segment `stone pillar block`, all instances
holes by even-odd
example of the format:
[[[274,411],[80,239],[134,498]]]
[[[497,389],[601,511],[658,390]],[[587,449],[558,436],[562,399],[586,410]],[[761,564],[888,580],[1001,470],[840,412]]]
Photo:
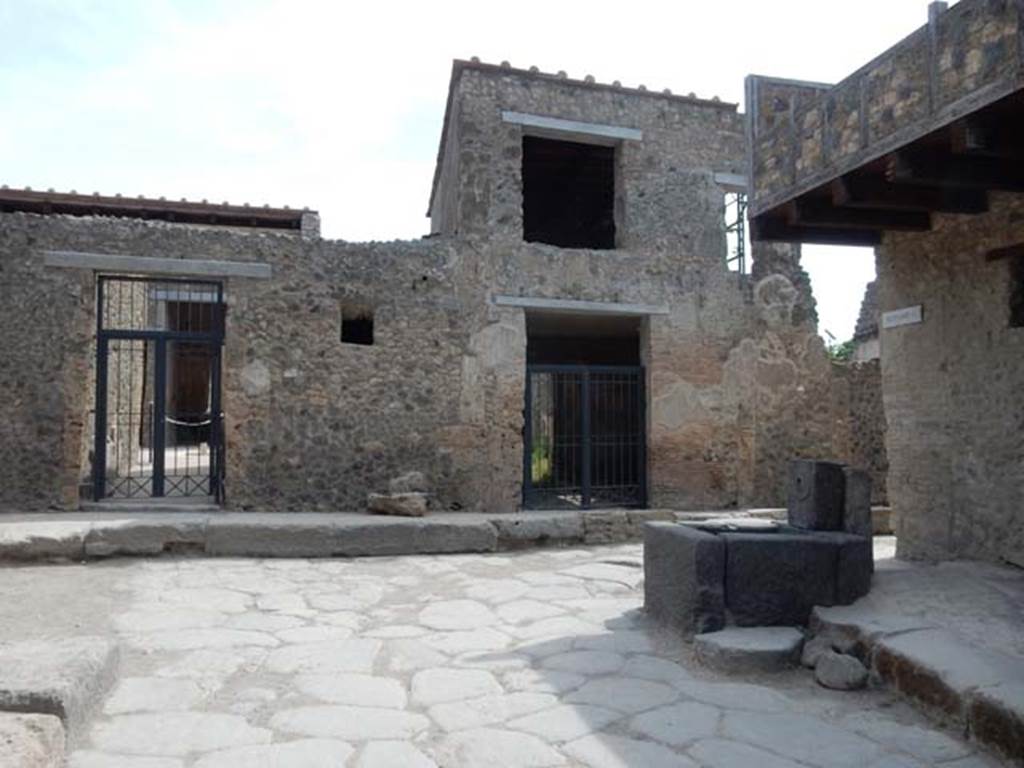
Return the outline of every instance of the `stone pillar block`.
[[[722,534],[726,544],[726,602],[734,623],[739,626],[796,626],[806,624],[814,606],[832,606],[835,600],[837,563],[839,547],[829,536],[795,533],[737,534]]]
[[[870,591],[874,569],[872,539],[868,536],[836,533],[832,537],[839,548],[836,575],[836,605],[848,605],[865,595]]]
[[[842,531],[860,536],[871,537],[873,533],[871,506],[872,480],[869,472],[851,467],[844,467],[845,483],[845,493]]]
[[[799,459],[790,461],[788,476],[788,493],[787,504],[789,524],[794,527],[809,530],[835,531],[843,529],[843,509],[845,498],[845,478],[843,465],[833,462]]]
[[[657,620],[689,635],[719,630],[725,626],[725,544],[722,538],[675,522],[649,522],[644,527],[644,602],[646,611]]]

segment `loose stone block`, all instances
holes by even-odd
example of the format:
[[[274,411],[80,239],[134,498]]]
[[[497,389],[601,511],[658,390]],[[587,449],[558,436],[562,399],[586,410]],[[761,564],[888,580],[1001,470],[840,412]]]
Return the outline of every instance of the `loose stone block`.
[[[725,582],[725,597],[730,615],[737,626],[805,626],[814,605],[833,605],[835,600],[838,547],[835,542],[826,537],[798,534],[772,534],[722,534],[726,547]]]
[[[52,715],[13,713],[0,713],[0,764],[7,768],[59,768],[64,765],[65,750],[64,745],[65,740],[64,731],[60,719]]]
[[[860,536],[869,537],[873,535],[872,512],[871,507],[872,481],[870,473],[864,470],[851,467],[843,467],[845,487],[843,519],[842,531]]]
[[[815,669],[815,679],[821,685],[827,688],[838,690],[853,690],[862,688],[867,683],[868,671],[860,661],[852,656],[837,653],[831,650],[826,650],[818,657]]]
[[[421,517],[427,514],[428,501],[427,494],[420,492],[402,492],[404,493],[380,494],[372,493],[368,495],[367,505],[370,512],[377,514],[417,517]]]
[[[708,666],[721,671],[735,673],[778,672],[795,666],[799,660],[804,637],[799,629],[788,627],[753,627],[749,628],[730,628],[715,632],[699,635],[694,638],[694,650],[699,661]]]
[[[723,538],[679,524],[663,522],[651,522],[644,526],[644,603],[646,611],[654,618],[687,634],[694,634],[718,630],[725,626],[725,543]]]
[[[845,477],[842,465],[833,462],[798,459],[791,461],[789,467],[787,504],[789,525],[808,530],[842,530],[843,508],[845,497]]]

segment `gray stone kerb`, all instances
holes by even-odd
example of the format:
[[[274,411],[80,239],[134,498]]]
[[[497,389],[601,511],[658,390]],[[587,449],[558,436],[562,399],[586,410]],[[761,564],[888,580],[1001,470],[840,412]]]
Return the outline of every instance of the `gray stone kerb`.
[[[614,543],[640,539],[645,521],[675,518],[675,512],[660,510],[535,511],[500,514],[464,513],[440,513],[421,518],[384,517],[358,513],[282,513],[158,511],[130,512],[82,512],[0,515],[0,562],[63,559],[81,560],[114,556],[154,556],[167,553],[220,556],[283,557],[342,557],[491,552],[541,546],[565,546]]]

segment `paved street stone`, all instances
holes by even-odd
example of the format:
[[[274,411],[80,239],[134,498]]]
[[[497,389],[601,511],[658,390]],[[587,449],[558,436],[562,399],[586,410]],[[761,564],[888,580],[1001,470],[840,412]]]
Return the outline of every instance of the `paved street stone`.
[[[437,762],[447,768],[479,768],[484,765],[490,768],[546,768],[565,765],[567,760],[557,751],[533,735],[494,729],[479,729],[453,734],[443,741],[437,751]]]
[[[954,734],[937,730],[912,709],[877,690],[842,695],[819,687],[808,669],[792,669],[766,679],[727,677],[696,663],[691,646],[649,622],[642,610],[640,547],[628,545],[490,555],[426,556],[345,560],[165,559],[91,564],[90,568],[116,568],[124,599],[110,625],[123,650],[119,678],[70,756],[69,768],[483,768],[695,768],[789,768],[815,766],[873,768],[998,768]],[[67,579],[66,569],[49,569],[46,577]]]
[[[749,745],[721,739],[709,739],[698,742],[688,752],[707,768],[801,768],[799,764]]]
[[[359,706],[317,706],[282,711],[273,717],[271,724],[275,730],[312,736],[334,737],[350,740],[391,739],[409,739],[426,729],[429,725],[427,718],[419,714],[402,711]]]
[[[671,687],[657,682],[632,678],[610,677],[590,681],[566,697],[566,701],[608,706],[622,712],[638,712],[656,707],[672,701],[678,697],[678,692]]]
[[[271,731],[249,725],[244,718],[232,715],[191,712],[147,714],[119,716],[97,725],[93,733],[93,741],[98,748],[112,752],[139,755],[154,755],[179,756],[194,752],[210,751],[235,746],[268,743],[272,737]]]
[[[480,727],[500,723],[522,715],[551,707],[558,701],[551,694],[521,693],[511,693],[483,697],[434,706],[430,710],[430,716],[444,729],[448,731]]]
[[[213,752],[202,757],[194,764],[192,768],[336,768],[344,763],[354,751],[351,746],[341,741],[318,739],[308,739],[260,746],[244,747]]]
[[[413,746],[405,742],[397,741],[378,741],[367,744],[356,764],[356,768],[437,768],[436,763]]]
[[[497,618],[491,610],[481,603],[470,600],[455,600],[435,603],[424,609],[420,614],[420,622],[426,626],[436,629],[449,630],[472,629],[489,625],[496,622]]]
[[[491,694],[502,694],[502,688],[493,675],[485,670],[468,670],[448,668],[436,668],[418,671],[412,678],[412,699],[414,704],[428,707],[435,704],[481,697]]]
[[[543,659],[542,666],[553,669],[587,675],[605,674],[619,671],[625,663],[625,659],[621,655],[609,652],[593,651],[577,651],[549,656]]]
[[[876,743],[810,716],[732,712],[725,715],[723,723],[723,734],[737,740],[761,747],[783,756],[823,768],[857,768],[869,764],[881,754],[882,748]]]
[[[721,714],[717,708],[695,702],[682,702],[644,713],[633,718],[630,722],[630,728],[634,731],[669,746],[678,747],[700,738],[712,736],[716,731]]]
[[[149,757],[119,755],[90,750],[79,750],[72,755],[68,762],[68,768],[183,768],[184,762],[177,758]]]
[[[148,677],[122,679],[116,686],[107,699],[104,710],[108,714],[118,714],[149,711],[188,710],[196,706],[204,696],[200,687],[193,681]]]
[[[549,742],[560,742],[576,739],[601,729],[622,717],[621,713],[595,706],[562,704],[525,717],[515,719],[508,722],[508,727],[532,733],[543,738]]]
[[[403,709],[406,705],[407,697],[405,687],[398,681],[390,678],[359,674],[342,673],[323,675],[319,674],[298,676],[295,680],[295,685],[298,690],[324,702],[396,709]]]
[[[607,734],[588,736],[568,744],[564,749],[567,753],[591,768],[634,768],[639,765],[648,768],[698,768],[696,763],[688,758],[661,745]]]

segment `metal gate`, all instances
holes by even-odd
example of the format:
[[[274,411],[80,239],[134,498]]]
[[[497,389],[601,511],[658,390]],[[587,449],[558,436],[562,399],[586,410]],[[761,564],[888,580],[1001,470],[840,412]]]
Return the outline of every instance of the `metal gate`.
[[[93,499],[119,498],[210,496],[223,501],[224,449],[221,406],[221,351],[224,327],[223,287],[220,283],[192,280],[99,276],[97,294],[97,336],[95,438],[93,452]]]
[[[577,508],[646,506],[646,477],[645,380],[643,367],[627,366],[589,366],[527,365],[524,449],[524,506],[530,508]]]

